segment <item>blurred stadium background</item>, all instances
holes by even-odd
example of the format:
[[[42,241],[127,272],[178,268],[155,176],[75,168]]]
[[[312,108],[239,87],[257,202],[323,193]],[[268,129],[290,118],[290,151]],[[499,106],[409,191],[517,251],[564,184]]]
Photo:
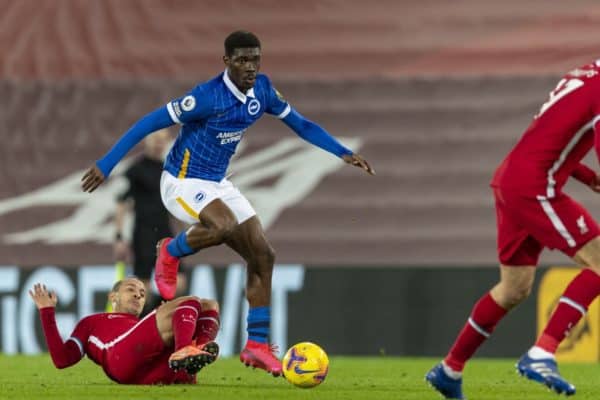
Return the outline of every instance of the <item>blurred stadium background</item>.
[[[5,353],[35,353],[45,349],[34,310],[25,292],[34,281],[45,280],[59,291],[64,333],[81,315],[100,310],[111,280],[114,197],[124,187],[118,173],[95,195],[82,194],[78,185],[83,170],[106,151],[123,132],[142,115],[222,71],[223,37],[240,28],[256,32],[263,44],[263,69],[293,106],[363,154],[378,171],[372,178],[318,150],[304,145],[284,125],[267,117],[249,130],[232,167],[232,179],[256,206],[278,255],[273,312],[276,336],[282,346],[301,340],[315,340],[333,354],[443,355],[474,302],[496,280],[495,219],[489,181],[496,166],[516,141],[562,72],[599,57],[600,5],[597,1],[382,0],[375,3],[357,0],[254,1],[66,0],[0,0],[0,266],[0,350]],[[187,262],[194,295],[214,295],[222,302],[225,349],[230,355],[238,351],[244,326],[243,273],[239,258],[225,247],[202,251]],[[535,338],[537,286],[535,294],[499,327],[496,336],[479,355],[515,356]],[[575,183],[567,188],[599,217],[598,199]],[[558,253],[545,252],[544,266],[570,263]]]

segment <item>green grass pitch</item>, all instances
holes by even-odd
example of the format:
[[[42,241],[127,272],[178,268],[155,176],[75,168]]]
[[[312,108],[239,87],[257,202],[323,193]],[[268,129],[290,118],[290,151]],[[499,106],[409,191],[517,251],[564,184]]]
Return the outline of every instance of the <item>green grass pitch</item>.
[[[0,399],[45,399],[170,399],[218,399],[228,400],[255,399],[259,400],[276,399],[413,399],[417,400],[440,399],[439,395],[426,385],[423,379],[425,372],[439,359],[382,357],[363,358],[357,357],[331,357],[329,375],[323,384],[313,389],[301,389],[294,387],[281,378],[275,378],[262,371],[244,367],[237,359],[221,359],[201,372],[198,385],[152,386],[140,386],[118,385],[110,381],[96,365],[86,359],[75,366],[64,370],[55,370],[48,356],[10,356],[0,355]],[[559,397],[542,386],[528,381],[518,376],[513,367],[515,360],[475,359],[466,368],[464,390],[467,398],[480,400],[491,399],[558,399]],[[600,395],[600,364],[566,364],[561,366],[561,372],[577,386],[576,400],[598,399]]]

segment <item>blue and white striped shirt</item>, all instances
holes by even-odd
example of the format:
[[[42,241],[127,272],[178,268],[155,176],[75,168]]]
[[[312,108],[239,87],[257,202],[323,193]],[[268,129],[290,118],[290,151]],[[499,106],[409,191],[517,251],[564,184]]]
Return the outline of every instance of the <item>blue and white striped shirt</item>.
[[[174,176],[180,178],[197,178],[206,180],[219,181],[223,179],[232,156],[246,129],[255,122],[266,112],[280,119],[303,139],[339,157],[352,153],[319,125],[305,118],[292,108],[274,88],[265,74],[258,74],[254,86],[244,94],[233,84],[226,71],[218,76],[192,89],[189,93],[146,115],[135,123],[96,164],[106,178],[115,166],[142,138],[155,131],[176,124],[182,124],[180,132],[166,159],[164,169]]]
[[[266,112],[284,119],[291,110],[290,106],[273,87],[267,76],[261,73],[257,77],[254,87],[245,94],[240,91],[229,78],[228,73],[224,73],[194,88],[186,95],[170,102],[166,106],[170,116],[174,123],[182,124],[180,132],[165,162],[165,169],[175,177],[184,178],[197,178],[219,182],[224,177],[231,158],[235,151],[247,128],[255,122]]]

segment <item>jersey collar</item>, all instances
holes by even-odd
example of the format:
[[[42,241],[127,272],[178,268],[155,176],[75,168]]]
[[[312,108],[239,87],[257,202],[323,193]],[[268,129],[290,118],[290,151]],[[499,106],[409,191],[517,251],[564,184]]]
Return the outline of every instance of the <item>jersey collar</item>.
[[[223,74],[223,80],[225,84],[232,94],[240,101],[245,105],[247,101],[247,97],[255,98],[254,88],[250,88],[245,94],[240,91],[237,87],[231,80],[228,75],[227,68]]]

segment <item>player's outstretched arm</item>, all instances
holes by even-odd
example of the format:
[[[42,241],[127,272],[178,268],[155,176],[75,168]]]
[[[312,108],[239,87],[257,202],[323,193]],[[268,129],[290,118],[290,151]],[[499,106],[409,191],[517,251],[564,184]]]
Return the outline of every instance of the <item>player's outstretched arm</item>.
[[[363,169],[371,175],[375,175],[375,171],[362,156],[354,153],[349,149],[344,146],[326,131],[317,124],[307,119],[293,109],[281,120],[305,140],[312,144],[325,150],[343,159],[345,162]]]
[[[135,123],[116,143],[106,154],[91,167],[87,170],[82,179],[82,190],[86,192],[93,192],[107,178],[114,167],[135,145],[152,132],[165,128],[174,124],[173,120],[170,116],[166,106],[158,109],[148,114]]]
[[[59,369],[68,367],[78,362],[82,358],[83,354],[79,347],[74,341],[70,340],[65,343],[63,342],[57,327],[55,316],[55,307],[57,303],[57,298],[55,292],[49,292],[43,284],[36,283],[31,291],[29,289],[29,294],[39,311],[43,329],[49,351],[54,364]]]

